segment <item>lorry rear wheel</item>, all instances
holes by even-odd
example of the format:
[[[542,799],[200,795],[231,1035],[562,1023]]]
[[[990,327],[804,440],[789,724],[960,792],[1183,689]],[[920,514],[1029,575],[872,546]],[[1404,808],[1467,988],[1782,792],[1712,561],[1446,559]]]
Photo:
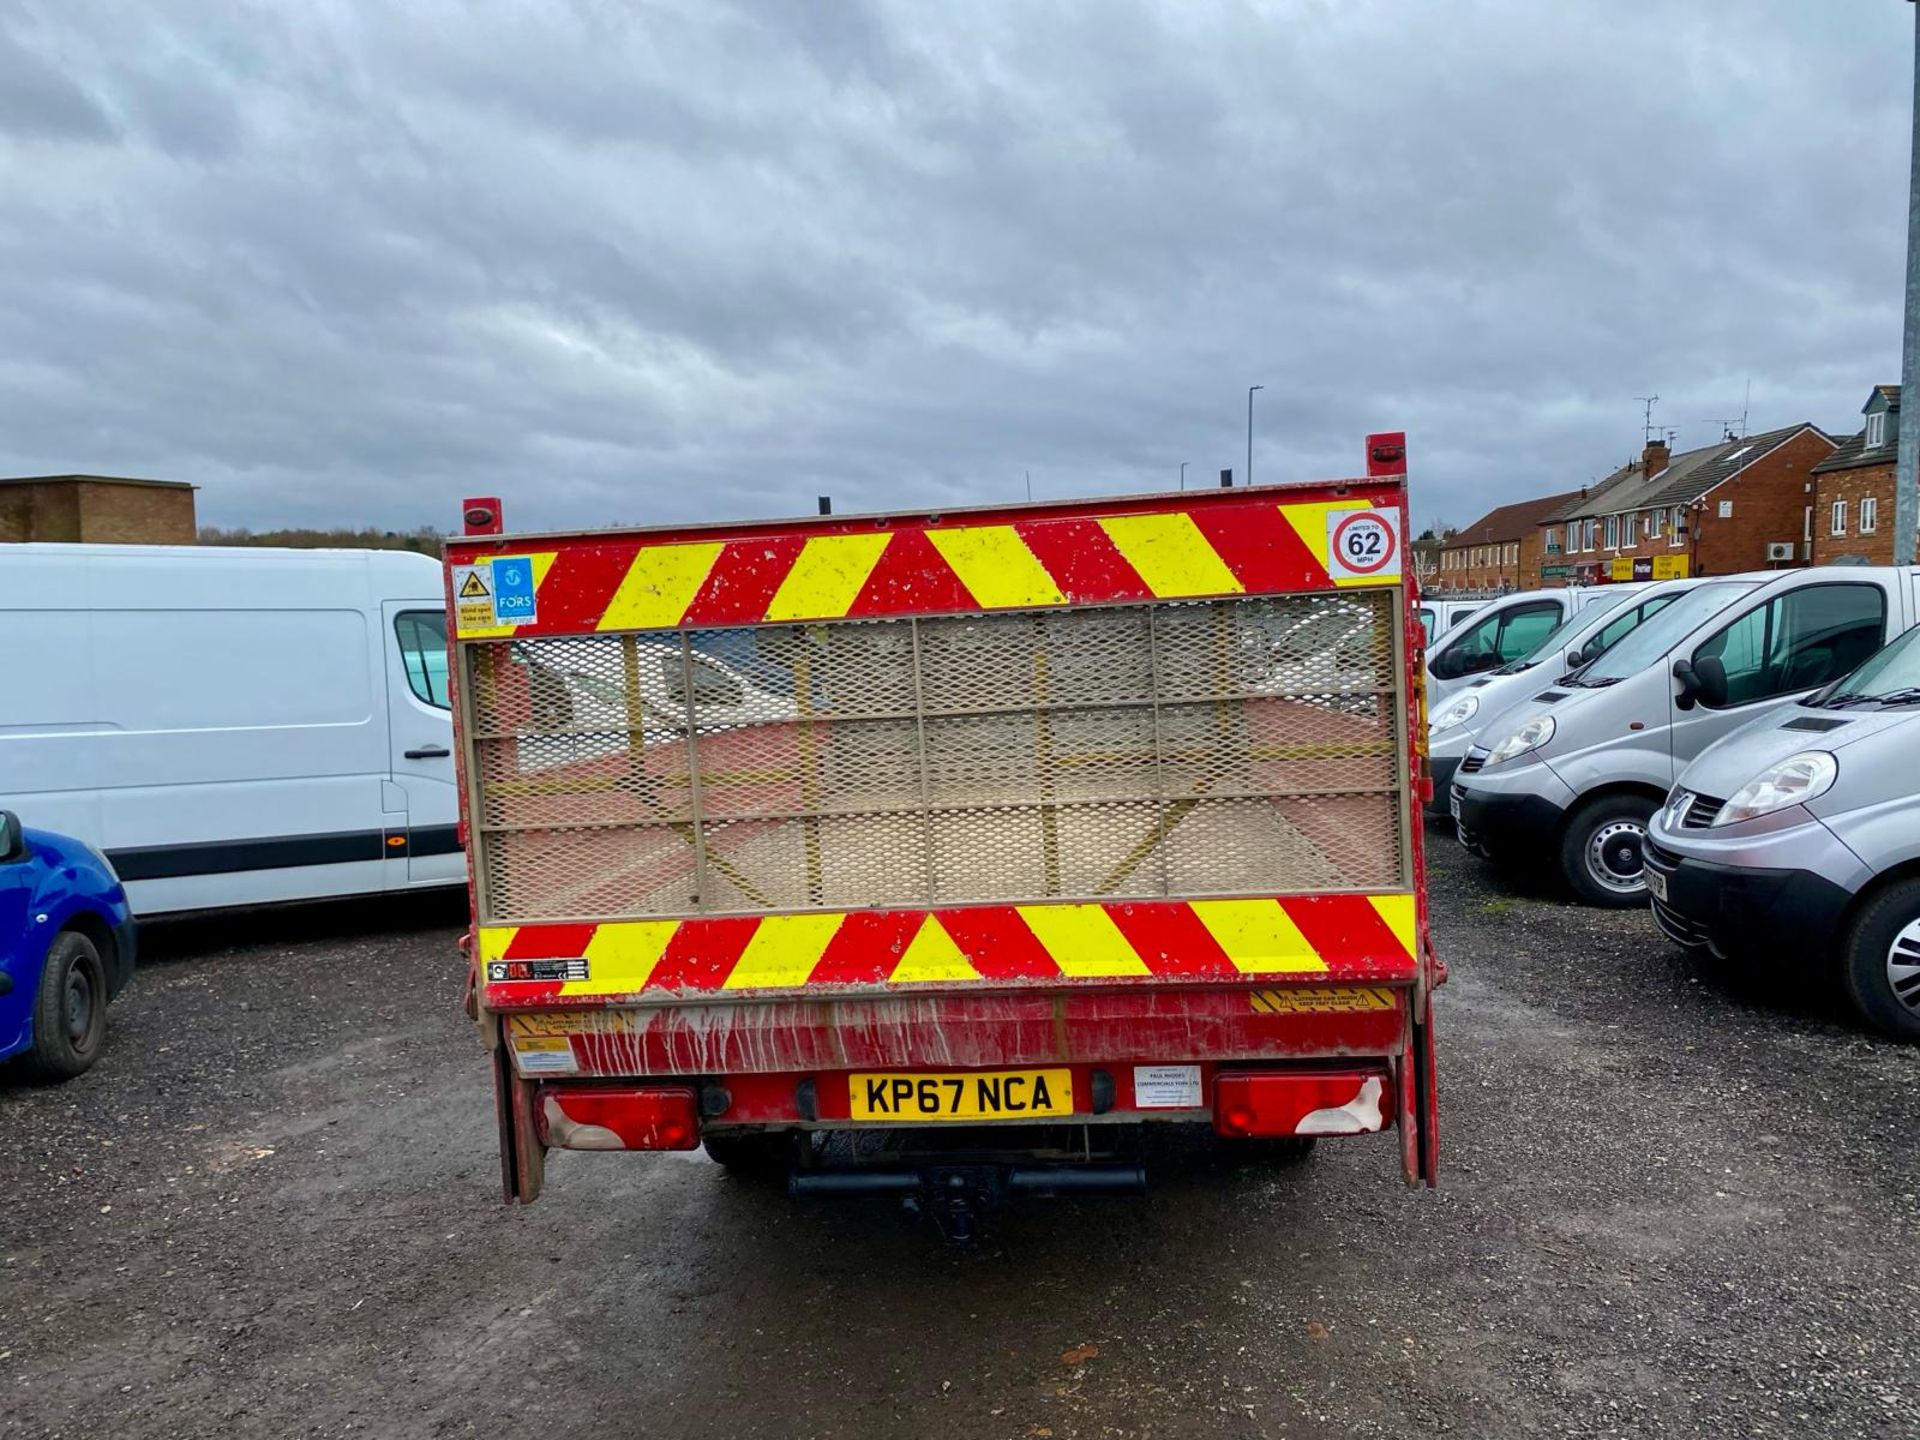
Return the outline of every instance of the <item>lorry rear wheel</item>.
[[[1920,1042],[1920,878],[1892,884],[1872,899],[1860,912],[1848,933],[1843,959],[1843,977],[1850,1000],[1861,1015],[1885,1034],[1910,1042]]]
[[[742,1179],[769,1180],[785,1177],[791,1167],[793,1147],[790,1135],[785,1131],[751,1131],[705,1136],[702,1144],[709,1158]]]
[[[34,1037],[26,1069],[45,1080],[64,1080],[78,1075],[94,1064],[104,1044],[107,997],[105,970],[97,948],[84,934],[67,930],[53,940],[36,989],[33,1021]]]
[[[1630,794],[1603,795],[1579,807],[1568,821],[1561,843],[1560,860],[1563,876],[1577,897],[1586,904],[1606,908],[1635,908],[1648,904],[1644,857],[1648,822],[1658,807],[1654,799]]]

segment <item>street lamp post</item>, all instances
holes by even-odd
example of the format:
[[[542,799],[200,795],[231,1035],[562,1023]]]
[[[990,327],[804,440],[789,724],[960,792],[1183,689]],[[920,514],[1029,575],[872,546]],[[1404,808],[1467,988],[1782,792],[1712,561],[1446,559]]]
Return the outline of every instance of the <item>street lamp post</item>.
[[[1920,473],[1920,7],[1916,7],[1914,130],[1910,159],[1909,226],[1905,290],[1902,378],[1902,419],[1898,429],[1893,557],[1895,564],[1911,564],[1915,558],[1916,528],[1920,499],[1917,477]]]
[[[1184,491],[1185,485],[1185,472],[1190,462],[1186,461],[1181,461],[1179,468],[1179,486],[1180,490]]]
[[[1253,398],[1255,392],[1264,389],[1264,385],[1252,385],[1248,391],[1247,434],[1246,484],[1253,485],[1252,445],[1253,441]]]

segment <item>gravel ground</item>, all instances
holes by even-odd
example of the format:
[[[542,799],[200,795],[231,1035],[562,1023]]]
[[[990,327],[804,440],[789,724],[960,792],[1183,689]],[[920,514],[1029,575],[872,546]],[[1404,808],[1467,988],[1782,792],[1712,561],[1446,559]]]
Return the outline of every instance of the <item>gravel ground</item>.
[[[1303,1167],[1237,1168],[1171,1146],[1147,1198],[1030,1205],[1000,1219],[977,1251],[953,1254],[879,1202],[806,1205],[736,1181],[700,1157],[555,1156],[535,1207],[501,1208],[483,1053],[458,1007],[457,915],[443,906],[310,909],[149,930],[147,963],[113,1012],[108,1054],[90,1075],[57,1089],[0,1078],[0,1434],[71,1437],[568,1435],[942,1437],[1556,1435],[1920,1436],[1920,1143],[1920,1052],[1875,1040],[1817,1001],[1753,992],[1670,952],[1641,913],[1589,913],[1505,886],[1435,834],[1437,937],[1454,973],[1438,1004],[1445,1150],[1440,1191],[1401,1188],[1392,1138],[1328,1143]]]

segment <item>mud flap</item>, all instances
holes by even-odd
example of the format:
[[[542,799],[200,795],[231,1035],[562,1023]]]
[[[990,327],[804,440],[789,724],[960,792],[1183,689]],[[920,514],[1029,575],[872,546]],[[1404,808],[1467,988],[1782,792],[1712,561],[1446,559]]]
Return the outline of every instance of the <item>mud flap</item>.
[[[533,1112],[534,1085],[520,1079],[514,1072],[509,1045],[497,1042],[490,1047],[494,1068],[494,1085],[502,1178],[502,1197],[504,1203],[531,1203],[543,1188],[545,1146],[540,1142]],[[502,1022],[493,1017],[491,1024],[496,1027]]]
[[[1437,1185],[1439,1143],[1430,1003],[1422,996],[1413,997],[1414,1010],[1405,1045],[1395,1064],[1396,1124],[1400,1134],[1404,1177],[1409,1184]]]

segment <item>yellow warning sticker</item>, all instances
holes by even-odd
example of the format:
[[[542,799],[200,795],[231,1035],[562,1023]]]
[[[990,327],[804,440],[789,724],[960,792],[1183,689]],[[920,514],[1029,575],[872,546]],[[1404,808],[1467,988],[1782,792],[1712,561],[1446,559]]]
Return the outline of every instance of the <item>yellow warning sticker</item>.
[[[1395,990],[1384,987],[1291,987],[1284,989],[1254,991],[1249,994],[1250,1007],[1260,1013],[1278,1014],[1295,1013],[1346,1013],[1390,1010],[1396,1006]]]
[[[453,575],[457,626],[460,631],[491,627],[495,624],[495,616],[489,563],[483,562],[474,566],[456,566]]]

